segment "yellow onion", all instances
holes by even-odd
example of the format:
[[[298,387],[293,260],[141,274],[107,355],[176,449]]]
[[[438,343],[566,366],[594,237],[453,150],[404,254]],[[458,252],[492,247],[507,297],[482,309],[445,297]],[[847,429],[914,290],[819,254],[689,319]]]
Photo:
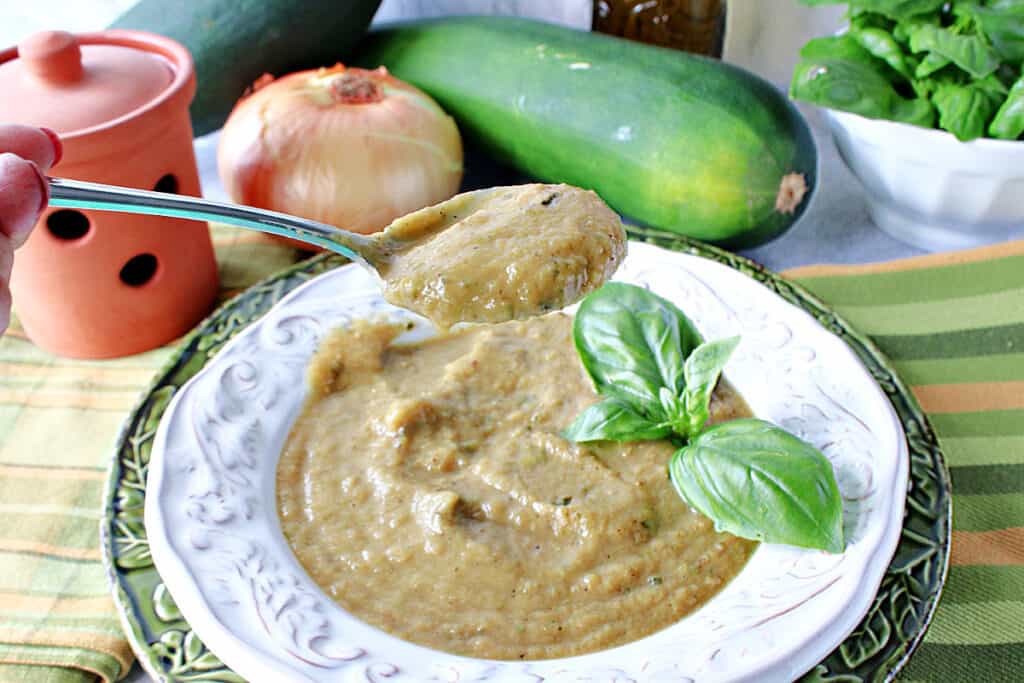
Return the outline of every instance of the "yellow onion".
[[[294,73],[275,80],[266,76],[255,85],[253,92],[237,103],[223,129],[218,149],[218,172],[228,195],[238,203],[284,212],[364,233],[381,230],[397,217],[448,198],[457,192],[462,176],[462,144],[455,122],[427,94],[389,75],[383,67],[372,71],[338,66]]]

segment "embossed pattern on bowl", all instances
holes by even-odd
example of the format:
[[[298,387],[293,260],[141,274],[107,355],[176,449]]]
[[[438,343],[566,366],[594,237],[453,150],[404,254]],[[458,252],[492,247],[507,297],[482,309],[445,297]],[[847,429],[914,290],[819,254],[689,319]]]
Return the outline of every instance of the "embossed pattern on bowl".
[[[741,332],[744,339],[725,372],[759,416],[778,423],[817,445],[834,463],[843,495],[849,545],[840,556],[773,545],[762,545],[740,575],[702,609],[671,627],[627,645],[581,657],[529,662],[498,662],[457,657],[398,640],[353,618],[328,599],[302,571],[280,533],[274,498],[274,473],[280,448],[304,398],[304,370],[321,336],[332,328],[366,315],[408,317],[418,324],[412,334],[431,335],[429,324],[383,302],[371,281],[357,267],[332,270],[292,293],[268,314],[237,337],[177,394],[164,416],[153,447],[145,520],[155,563],[180,608],[197,633],[225,663],[251,680],[299,681],[396,680],[547,680],[610,679],[731,681],[792,679],[833,650],[867,611],[899,537],[907,479],[906,440],[889,403],[848,347],[815,321],[748,277],[709,260],[635,243],[617,279],[647,286],[678,304],[709,339]]]
[[[869,213],[877,226],[899,240],[928,250],[946,250],[972,247],[1024,236],[1024,141],[980,139],[965,143],[958,140],[950,133],[896,122],[870,119],[846,112],[825,110],[833,136],[843,161],[865,187]]]

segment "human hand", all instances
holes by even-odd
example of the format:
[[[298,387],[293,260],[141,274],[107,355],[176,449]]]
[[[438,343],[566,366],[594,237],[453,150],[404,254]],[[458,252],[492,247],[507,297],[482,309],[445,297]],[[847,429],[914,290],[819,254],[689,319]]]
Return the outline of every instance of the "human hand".
[[[33,226],[48,202],[48,185],[43,174],[61,159],[62,147],[58,137],[52,131],[20,125],[0,125],[0,335],[6,329],[10,319],[11,296],[9,285],[15,250],[25,242]]]

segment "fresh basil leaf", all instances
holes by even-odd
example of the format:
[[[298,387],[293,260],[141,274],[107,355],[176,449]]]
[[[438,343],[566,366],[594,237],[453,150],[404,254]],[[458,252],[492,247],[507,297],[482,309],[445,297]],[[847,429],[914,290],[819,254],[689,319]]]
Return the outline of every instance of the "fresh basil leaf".
[[[999,103],[1005,100],[1009,92],[1008,87],[998,78],[996,74],[992,74],[984,78],[976,80],[971,84],[989,95]]]
[[[954,5],[954,11],[967,14],[976,22],[979,28],[1002,58],[1006,61],[1018,64],[1024,60],[1024,0],[997,0],[986,5],[976,2],[959,2]]]
[[[1024,134],[1024,76],[1012,86],[1007,97],[998,110],[988,128],[989,135],[994,138],[1010,140],[1016,140]]]
[[[648,419],[660,423],[667,417],[661,404],[660,391],[663,386],[677,396],[682,392],[684,379],[683,370],[684,359],[701,341],[700,335],[683,313],[672,303],[643,288],[612,281],[586,297],[578,309],[574,323],[574,342],[583,365],[592,379],[599,394],[620,400]]]
[[[919,79],[924,79],[929,77],[952,63],[948,58],[933,52],[928,52],[915,69],[914,78]]]
[[[909,80],[913,77],[913,72],[903,52],[901,47],[888,31],[877,28],[864,28],[851,31],[850,35],[863,49],[875,57],[885,62],[894,71]]]
[[[993,119],[999,106],[999,101],[986,88],[975,83],[964,85],[953,83],[944,83],[937,86],[932,99],[939,113],[939,127],[952,133],[961,141],[968,141],[984,136],[989,124]]]
[[[1024,0],[987,0],[986,5],[994,11],[1014,14],[1020,12],[1024,7]]]
[[[662,387],[659,392],[659,400],[667,420],[672,426],[677,431],[681,434],[686,434],[684,430],[677,429],[677,426],[685,425],[685,412],[683,404],[679,396],[674,393],[666,387]]]
[[[684,372],[686,385],[684,393],[684,409],[687,420],[685,435],[692,437],[697,436],[709,418],[710,401],[713,391],[726,364],[740,341],[740,336],[731,337],[703,343],[691,352],[684,365]]]
[[[914,24],[909,30],[910,48],[914,53],[927,52],[934,53],[946,58],[971,75],[976,78],[982,78],[994,72],[999,66],[1000,60],[994,49],[979,35],[960,35],[947,28],[942,28],[929,23]]]
[[[892,31],[893,36],[896,41],[902,45],[906,45],[909,41],[909,32],[908,28],[909,24],[902,22],[896,24]]]
[[[712,426],[673,455],[669,468],[672,483],[684,500],[715,523],[715,528],[744,538],[825,550],[835,554],[843,551],[842,502],[830,462],[814,447],[768,422],[744,418]]]
[[[672,433],[668,426],[659,426],[634,411],[626,404],[615,399],[607,399],[586,408],[563,433],[563,437],[573,442],[608,441],[626,442],[665,439]]]
[[[994,78],[998,80],[1005,88],[1008,95],[1009,90],[1019,78],[1022,74],[1022,69],[1019,67],[1015,67],[1005,63],[1000,66],[994,74]]]
[[[934,110],[930,102],[923,98],[907,99],[900,96],[889,81],[875,69],[855,61],[843,59],[825,59],[821,60],[803,60],[796,67],[789,94],[795,99],[830,108],[854,113],[870,118],[893,120],[930,128],[934,122]]]
[[[923,15],[940,11],[948,0],[858,0],[850,3],[851,7],[877,13],[898,21],[902,21]]]
[[[930,97],[934,92],[939,83],[936,79],[930,78],[926,78],[912,81],[914,91],[918,98],[927,99],[930,101]]]
[[[855,11],[849,16],[849,25],[852,30],[863,29],[880,29],[884,31],[892,33],[897,26],[896,22],[889,18],[877,13],[866,11]]]
[[[800,51],[801,58],[809,60],[836,59],[846,59],[864,64],[869,67],[875,67],[876,63],[871,54],[866,50],[849,34],[821,37],[809,40]]]

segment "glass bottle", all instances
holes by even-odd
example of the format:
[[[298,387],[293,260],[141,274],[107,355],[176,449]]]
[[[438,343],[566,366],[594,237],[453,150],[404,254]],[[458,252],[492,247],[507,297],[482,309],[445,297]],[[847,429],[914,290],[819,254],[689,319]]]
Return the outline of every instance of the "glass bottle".
[[[717,58],[721,57],[724,34],[726,6],[725,0],[594,0],[592,30],[650,44],[674,48]]]

